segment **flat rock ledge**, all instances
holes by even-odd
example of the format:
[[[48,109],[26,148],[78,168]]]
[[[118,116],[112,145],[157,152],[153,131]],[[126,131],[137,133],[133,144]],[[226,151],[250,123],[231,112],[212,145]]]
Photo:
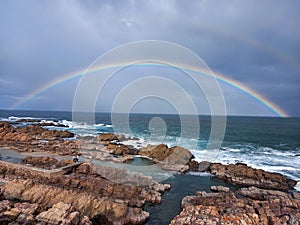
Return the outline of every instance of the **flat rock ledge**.
[[[0,161],[0,175],[2,180],[0,188],[0,224],[82,224],[141,224],[145,222],[150,214],[142,209],[143,205],[147,203],[153,204],[161,202],[161,197],[162,193],[171,187],[165,184],[160,184],[147,177],[135,174],[133,175],[128,175],[128,182],[123,178],[122,183],[117,183],[103,177],[102,173],[108,174],[112,177],[124,177],[127,172],[112,168],[108,170],[104,167],[97,167],[87,163],[77,164],[70,170],[58,169],[48,170],[9,163]]]

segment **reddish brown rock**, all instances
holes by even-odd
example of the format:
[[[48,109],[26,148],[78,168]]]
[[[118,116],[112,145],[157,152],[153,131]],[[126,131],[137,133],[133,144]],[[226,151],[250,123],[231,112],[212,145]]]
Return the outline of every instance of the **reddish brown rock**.
[[[54,205],[47,211],[45,211],[41,213],[36,217],[39,222],[45,223],[51,225],[61,224],[62,225],[75,225],[79,224],[80,220],[79,212],[73,211],[71,204],[67,204],[60,202]]]
[[[41,209],[45,210],[60,202],[71,204],[74,208],[70,211],[79,212],[80,216],[86,215],[91,219],[98,215],[102,215],[115,224],[124,224],[128,223],[137,224],[144,222],[149,217],[149,213],[145,212],[140,208],[147,202],[152,203],[160,203],[161,199],[161,193],[168,189],[168,186],[156,183],[149,178],[136,174],[131,174],[124,170],[119,170],[115,168],[108,170],[104,167],[95,167],[86,163],[81,164],[78,168],[74,167],[73,173],[67,175],[64,171],[54,170],[54,172],[35,169],[25,166],[2,162],[0,160],[0,174],[4,177],[12,179],[16,178],[18,180],[8,180],[1,188],[4,197],[10,199],[19,199],[19,200],[38,204]]]
[[[172,152],[168,147],[168,146],[164,144],[160,144],[155,146],[151,145],[148,145],[147,147],[140,149],[139,154],[139,155],[144,156],[146,156],[153,159],[153,160],[157,162],[165,160]]]
[[[253,186],[261,188],[281,190],[288,190],[293,189],[297,182],[282,175],[277,173],[267,172],[260,169],[254,169],[250,167],[245,164],[240,163],[236,164],[223,165],[219,163],[212,163],[209,168],[209,171],[213,174],[218,178],[226,181],[231,183],[248,186]]]
[[[191,171],[198,172],[199,170],[199,162],[195,161],[196,160],[191,160],[189,163],[189,170]]]
[[[69,154],[73,151],[77,151],[78,149],[76,142],[64,141],[64,138],[74,137],[74,134],[67,131],[50,130],[43,128],[38,125],[28,125],[30,126],[16,128],[6,122],[1,122],[0,127],[0,147],[4,147],[17,150],[21,152],[29,152],[42,151],[56,153],[64,155]]]
[[[112,154],[117,155],[127,155],[125,154],[136,155],[138,152],[138,150],[133,148],[130,148],[130,147],[123,144],[118,144],[112,143],[114,144],[110,144],[104,147],[103,149],[107,151]]]
[[[56,168],[64,167],[70,165],[72,165],[74,163],[73,160],[69,159],[70,160],[66,159],[62,159],[64,160],[60,160],[56,165]]]
[[[58,160],[54,158],[46,157],[35,157],[27,156],[26,158],[22,159],[20,163],[23,164],[29,164],[35,167],[37,167],[47,169],[51,169],[55,168],[57,163],[58,163]]]
[[[242,225],[246,224],[251,225],[266,225],[275,224],[300,225],[300,202],[295,199],[290,199],[291,195],[283,197],[281,194],[279,196],[275,195],[270,195],[267,200],[262,201],[246,198],[237,198],[233,192],[225,193],[214,193],[198,192],[198,196],[187,196],[182,201],[182,212],[173,219],[170,224],[172,225],[187,224],[199,225],[206,224],[233,224]],[[264,194],[270,194],[269,192]]]
[[[116,135],[117,134],[111,133],[103,133],[98,136],[98,137],[100,141],[118,141],[118,139]]]
[[[155,146],[149,145],[145,148],[142,148],[138,153],[139,155],[146,156],[152,158],[154,162],[159,164],[163,169],[168,170],[176,171],[185,172],[189,169],[189,164],[193,156],[190,151],[184,148],[177,146],[170,148],[169,147],[163,144],[162,144]]]

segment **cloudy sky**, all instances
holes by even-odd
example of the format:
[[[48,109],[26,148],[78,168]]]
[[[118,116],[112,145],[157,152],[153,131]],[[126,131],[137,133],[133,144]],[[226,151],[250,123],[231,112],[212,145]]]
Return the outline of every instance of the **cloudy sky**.
[[[113,48],[129,42],[145,40],[161,40],[173,42],[188,48],[200,56],[214,72],[220,73],[229,79],[238,82],[263,96],[283,110],[289,115],[300,116],[300,31],[299,27],[300,15],[300,1],[259,0],[243,1],[209,1],[205,0],[191,1],[108,1],[104,0],[70,1],[33,1],[29,0],[9,1],[1,0],[0,5],[0,109],[65,110],[71,110],[75,91],[79,81],[79,77],[60,82],[29,99],[25,98],[35,91],[65,76],[87,68],[95,59]],[[221,81],[220,85],[224,95],[227,112],[232,115],[263,115],[274,116],[275,114],[263,104],[246,93]],[[153,70],[156,75],[170,73],[163,69],[136,70],[132,68],[107,86],[97,105],[99,111],[110,111],[112,98],[133,79],[128,73],[149,73]],[[136,106],[136,111],[151,112],[170,112],[170,104],[156,100],[147,99]],[[184,87],[201,109],[201,100],[187,82]],[[176,82],[184,83],[181,78]],[[199,112],[208,113],[204,109]]]

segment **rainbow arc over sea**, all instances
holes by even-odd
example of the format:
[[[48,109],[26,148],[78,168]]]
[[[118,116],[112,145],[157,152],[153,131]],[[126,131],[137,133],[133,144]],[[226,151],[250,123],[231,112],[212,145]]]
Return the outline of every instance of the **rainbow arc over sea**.
[[[180,67],[191,71],[196,72],[201,76],[210,76],[214,77],[217,81],[221,82],[235,89],[240,91],[251,98],[258,102],[268,109],[275,115],[281,117],[289,117],[288,113],[287,113],[277,105],[256,91],[239,82],[228,77],[220,73],[216,73],[211,71],[197,68],[189,67],[185,65],[180,65]],[[33,99],[47,90],[55,86],[68,81],[75,78],[79,78],[89,73],[112,68],[114,67],[127,66],[126,62],[121,63],[117,63],[103,66],[90,69],[87,73],[86,69],[82,69],[62,76],[51,81],[27,94],[13,105],[12,104],[11,109],[17,109],[24,103]],[[151,65],[163,66],[164,65],[151,63]],[[137,65],[147,65],[140,63]]]

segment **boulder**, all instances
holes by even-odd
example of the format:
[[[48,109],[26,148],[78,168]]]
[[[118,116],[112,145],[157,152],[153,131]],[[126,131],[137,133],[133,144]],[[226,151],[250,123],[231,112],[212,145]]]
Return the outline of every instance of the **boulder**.
[[[159,162],[165,160],[172,152],[168,147],[168,146],[164,144],[161,144],[157,145],[148,145],[148,146],[141,149],[140,150],[138,154],[142,156],[145,156],[151,158],[156,162]]]
[[[201,161],[199,164],[198,171],[201,172],[207,172],[209,170],[211,163],[212,162],[206,161]]]
[[[189,169],[188,165],[193,157],[193,156],[190,151],[184,148],[177,146],[171,147],[173,148],[168,148],[168,146],[163,144],[162,144],[154,146],[150,145],[146,147],[141,149],[138,153],[139,155],[144,156],[151,158],[154,162],[159,164],[163,169],[168,170],[176,171],[185,172]]]

